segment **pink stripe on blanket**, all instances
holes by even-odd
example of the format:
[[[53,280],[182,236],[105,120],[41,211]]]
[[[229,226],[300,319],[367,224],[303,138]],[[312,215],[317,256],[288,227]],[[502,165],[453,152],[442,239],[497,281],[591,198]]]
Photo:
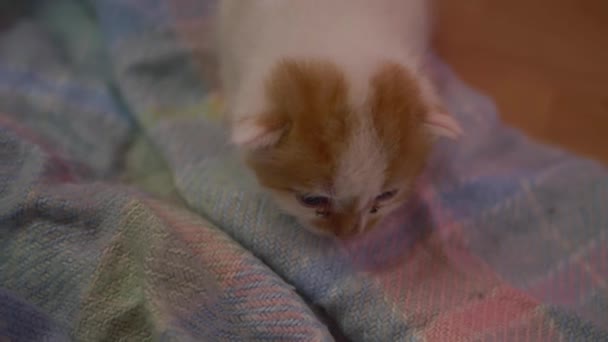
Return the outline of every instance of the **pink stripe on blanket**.
[[[537,302],[523,293],[508,286],[501,286],[494,289],[488,297],[472,300],[464,306],[440,313],[423,330],[420,334],[428,341],[450,341],[479,340],[484,336],[502,336],[509,335],[517,329],[529,335],[520,337],[522,341],[552,341],[558,336],[558,332],[554,330],[550,321],[544,317],[544,313]]]

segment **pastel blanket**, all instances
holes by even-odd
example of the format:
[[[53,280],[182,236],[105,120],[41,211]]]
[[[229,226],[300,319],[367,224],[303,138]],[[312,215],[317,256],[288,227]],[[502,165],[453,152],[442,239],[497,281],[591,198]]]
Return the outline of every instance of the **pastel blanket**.
[[[437,61],[442,96],[468,132],[458,144],[440,143],[412,201],[375,233],[344,245],[308,234],[263,195],[225,142],[218,116],[211,31],[214,0],[86,0],[16,1],[3,2],[0,31],[0,341],[488,341],[608,341],[608,171],[599,164],[535,142],[501,123],[492,102],[460,81],[441,61]]]

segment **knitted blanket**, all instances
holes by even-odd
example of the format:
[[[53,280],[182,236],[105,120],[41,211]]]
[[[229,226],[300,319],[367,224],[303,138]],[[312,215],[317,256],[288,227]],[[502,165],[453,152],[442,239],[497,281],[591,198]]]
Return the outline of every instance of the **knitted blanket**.
[[[458,144],[440,142],[410,204],[395,213],[381,229],[349,243],[339,243],[309,234],[281,212],[259,189],[226,142],[220,126],[215,92],[212,28],[214,0],[89,0],[20,1],[19,13],[3,12],[0,30],[0,341],[412,341],[608,341],[608,172],[599,164],[532,141],[499,121],[493,102],[464,84],[438,59],[436,63],[442,96],[468,132]]]

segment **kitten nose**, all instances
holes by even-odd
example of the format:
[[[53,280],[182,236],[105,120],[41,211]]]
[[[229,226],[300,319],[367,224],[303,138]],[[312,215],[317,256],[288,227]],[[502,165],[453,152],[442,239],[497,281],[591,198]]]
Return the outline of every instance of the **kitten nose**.
[[[346,239],[351,238],[361,233],[361,226],[362,224],[360,219],[356,218],[355,220],[349,220],[349,222],[347,222],[335,232],[337,237],[341,239]]]

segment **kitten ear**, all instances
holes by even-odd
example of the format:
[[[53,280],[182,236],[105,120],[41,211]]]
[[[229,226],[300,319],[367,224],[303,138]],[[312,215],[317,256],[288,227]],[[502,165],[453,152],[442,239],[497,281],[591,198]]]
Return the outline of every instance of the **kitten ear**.
[[[288,127],[288,122],[282,118],[269,115],[260,115],[242,118],[232,123],[231,142],[237,146],[249,150],[254,150],[271,147],[276,145],[285,133]]]
[[[453,116],[448,113],[439,110],[431,112],[426,116],[424,124],[427,129],[431,134],[432,136],[437,138],[444,137],[455,140],[461,137],[463,133],[463,131],[460,125]]]

